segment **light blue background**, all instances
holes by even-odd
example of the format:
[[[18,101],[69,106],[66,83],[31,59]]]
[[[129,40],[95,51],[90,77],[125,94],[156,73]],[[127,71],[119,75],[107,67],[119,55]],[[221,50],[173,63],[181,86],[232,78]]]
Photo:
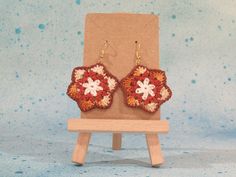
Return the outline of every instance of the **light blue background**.
[[[0,177],[15,176],[83,176],[100,177],[122,176],[135,177],[172,176],[236,176],[236,49],[236,2],[228,0],[224,1],[217,0],[181,1],[167,0],[153,1],[103,0],[96,1],[88,0],[49,0],[0,0],[0,116]],[[169,134],[161,136],[163,152],[166,158],[166,163],[159,169],[149,168],[149,161],[144,136],[139,134],[124,135],[123,148],[120,152],[111,151],[111,134],[95,134],[92,139],[86,165],[82,167],[75,166],[70,162],[76,134],[68,133],[66,129],[66,120],[71,117],[79,116],[79,111],[76,104],[64,94],[70,81],[71,69],[82,64],[83,50],[84,25],[85,15],[91,12],[115,12],[152,13],[160,16],[160,36],[161,68],[166,71],[169,85],[172,89],[174,94],[171,100],[162,106],[162,118],[169,120],[171,129]]]

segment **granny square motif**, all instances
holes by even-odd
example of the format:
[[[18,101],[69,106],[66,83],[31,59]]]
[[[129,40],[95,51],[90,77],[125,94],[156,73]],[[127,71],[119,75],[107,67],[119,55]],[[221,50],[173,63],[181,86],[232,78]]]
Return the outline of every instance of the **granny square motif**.
[[[76,101],[81,111],[88,111],[96,107],[99,108],[105,109],[110,107],[112,103],[112,99],[114,91],[117,89],[118,85],[118,79],[108,72],[104,65],[99,63],[96,64],[89,67],[77,67],[73,69],[71,80],[72,81],[69,86],[67,90],[67,95],[71,98]]]
[[[122,79],[120,83],[123,91],[125,95],[125,102],[126,102],[128,106],[141,108],[146,111],[152,113],[153,113],[158,110],[161,104],[162,104],[168,100],[169,100],[172,95],[172,93],[170,89],[166,84],[166,79],[165,72],[161,70],[157,69],[149,69],[146,67],[141,65],[137,65],[126,77]]]

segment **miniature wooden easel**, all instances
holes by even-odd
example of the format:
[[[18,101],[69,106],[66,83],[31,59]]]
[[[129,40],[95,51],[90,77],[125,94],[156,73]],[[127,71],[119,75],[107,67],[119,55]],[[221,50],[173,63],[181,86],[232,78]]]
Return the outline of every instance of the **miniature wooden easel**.
[[[111,73],[119,79],[120,79],[127,75],[135,65],[135,49],[134,41],[139,41],[142,45],[142,64],[150,68],[159,68],[159,20],[158,16],[146,14],[129,14],[118,13],[114,14],[89,14],[86,16],[84,49],[84,65],[88,66],[96,63],[98,55],[104,41],[108,40],[111,47],[108,47],[104,60],[104,64]],[[157,166],[163,163],[163,158],[161,153],[161,149],[158,137],[158,133],[167,133],[169,128],[167,120],[160,120],[160,110],[153,114],[150,114],[140,109],[130,108],[125,105],[123,94],[119,88],[114,94],[112,106],[108,109],[104,110],[98,109],[94,109],[88,112],[81,112],[81,119],[75,118],[68,120],[68,130],[71,131],[80,132],[77,140],[72,159],[73,162],[81,165],[84,163],[92,131],[93,132],[113,132],[113,142],[112,146],[113,150],[118,150],[121,148],[122,134],[123,132],[138,133],[145,133],[151,162],[152,166]]]

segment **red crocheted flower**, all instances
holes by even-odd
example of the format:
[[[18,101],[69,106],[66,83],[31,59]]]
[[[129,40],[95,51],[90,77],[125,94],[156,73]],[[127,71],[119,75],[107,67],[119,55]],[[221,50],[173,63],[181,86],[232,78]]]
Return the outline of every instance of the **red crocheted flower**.
[[[153,112],[157,111],[161,104],[162,104],[166,101],[171,97],[172,93],[170,89],[166,84],[166,79],[165,72],[158,69],[148,69],[147,67],[140,65],[138,65],[124,78],[120,81],[122,89],[125,94],[126,100],[125,100],[128,106],[133,107],[139,107],[145,110],[145,111],[153,113]]]
[[[118,85],[118,79],[112,75],[106,70],[105,66],[99,63],[88,67],[77,67],[73,69],[72,76],[71,80],[72,80],[71,84],[69,86],[67,91],[67,95],[71,98],[76,101],[82,112],[83,111],[88,111],[96,107],[99,108],[105,109],[110,107],[112,102],[113,93],[117,89]]]

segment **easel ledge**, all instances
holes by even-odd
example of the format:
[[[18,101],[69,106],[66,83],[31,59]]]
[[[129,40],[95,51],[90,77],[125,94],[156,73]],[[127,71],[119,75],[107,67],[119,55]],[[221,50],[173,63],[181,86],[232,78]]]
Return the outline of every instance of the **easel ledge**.
[[[103,119],[99,119],[93,118],[95,119],[89,119],[73,118],[68,120],[68,127],[67,127],[69,131],[74,132],[78,131],[81,132],[108,132],[119,133],[123,132],[130,133],[167,133],[169,130],[169,125],[167,120],[125,120]]]

